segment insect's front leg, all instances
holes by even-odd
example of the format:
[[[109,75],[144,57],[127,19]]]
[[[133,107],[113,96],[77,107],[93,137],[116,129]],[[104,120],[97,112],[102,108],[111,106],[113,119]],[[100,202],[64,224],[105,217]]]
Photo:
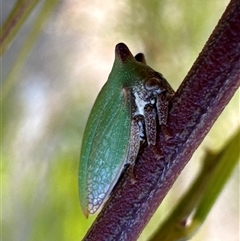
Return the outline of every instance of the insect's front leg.
[[[157,108],[159,124],[161,125],[165,125],[167,124],[168,112],[169,100],[167,100],[165,95],[161,94],[157,96]]]
[[[156,143],[156,134],[157,130],[156,123],[156,111],[153,105],[149,104],[146,104],[145,108],[144,106],[144,119],[145,123],[146,137],[148,145],[155,145]]]
[[[157,96],[157,108],[159,124],[160,125],[164,135],[167,138],[171,138],[172,135],[171,135],[167,129],[167,125],[169,109],[169,103],[173,95],[174,94],[169,95],[161,94]]]
[[[130,174],[133,180],[137,179],[136,178],[134,172],[134,167],[136,159],[138,155],[141,143],[144,137],[144,128],[143,117],[139,115],[135,116],[134,116],[131,122],[131,126],[130,143],[128,153],[128,161],[127,161],[130,165]]]

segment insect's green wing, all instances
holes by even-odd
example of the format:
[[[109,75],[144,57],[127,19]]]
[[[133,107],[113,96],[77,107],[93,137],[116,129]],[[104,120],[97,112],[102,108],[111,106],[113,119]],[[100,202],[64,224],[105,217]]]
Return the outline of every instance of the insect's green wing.
[[[95,213],[108,196],[118,179],[128,158],[128,152],[131,146],[130,140],[132,112],[131,99],[135,97],[131,96],[133,88],[142,84],[145,80],[155,76],[156,72],[145,64],[144,56],[140,54],[135,59],[125,44],[120,43],[116,46],[115,53],[115,60],[112,70],[106,83],[100,92],[95,102],[89,117],[85,130],[83,138],[80,158],[79,175],[79,192],[80,202],[85,216],[87,217],[89,213]]]
[[[130,103],[126,96],[120,81],[112,79],[110,79],[115,77],[111,76],[99,94],[91,111],[84,133],[80,159],[79,176],[79,191],[80,201],[83,211],[86,217],[90,213],[95,213],[114,186],[120,175],[126,161],[129,143],[131,118],[130,113]]]

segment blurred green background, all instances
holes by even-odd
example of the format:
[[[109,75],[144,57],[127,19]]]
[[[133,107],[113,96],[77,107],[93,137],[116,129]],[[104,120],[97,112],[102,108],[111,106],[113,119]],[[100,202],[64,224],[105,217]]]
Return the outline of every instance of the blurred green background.
[[[1,59],[2,103],[2,132],[1,139],[2,151],[1,160],[2,240],[13,240],[24,241],[37,240],[52,241],[79,240],[83,237],[95,216],[87,220],[83,217],[78,200],[77,181],[80,148],[84,127],[89,113],[97,94],[107,79],[113,63],[115,45],[119,42],[125,42],[133,53],[144,52],[149,65],[162,73],[176,90],[192,65],[221,16],[229,1],[225,0],[198,0],[188,1],[182,0],[168,1],[164,0],[138,1],[123,0],[113,1],[61,0],[53,11],[25,62],[20,71],[13,72],[13,67],[25,40],[29,38],[29,33],[44,1],[39,2],[10,46]],[[237,93],[222,114],[175,184],[160,208],[142,234],[139,240],[146,240],[176,202],[198,171],[205,149],[218,150],[236,130],[239,124],[239,93]],[[200,231],[192,240],[196,241],[238,240],[239,230],[239,173],[236,169],[227,185]],[[16,1],[1,2],[2,23],[4,22]],[[10,73],[14,73],[13,77],[9,77]]]

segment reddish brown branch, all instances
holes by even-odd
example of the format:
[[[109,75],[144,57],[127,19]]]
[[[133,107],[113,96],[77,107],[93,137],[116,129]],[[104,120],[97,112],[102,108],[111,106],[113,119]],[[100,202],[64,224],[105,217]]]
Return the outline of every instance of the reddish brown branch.
[[[134,170],[136,178],[135,181],[130,177],[128,171],[126,171],[101,212],[87,234],[84,240],[136,240],[151,217],[184,167],[211,127],[231,98],[239,86],[240,82],[240,0],[232,0],[226,10],[199,57],[178,90],[172,101],[168,124],[168,130],[172,133],[173,137],[167,140],[160,132],[156,147],[147,147],[139,157]]]

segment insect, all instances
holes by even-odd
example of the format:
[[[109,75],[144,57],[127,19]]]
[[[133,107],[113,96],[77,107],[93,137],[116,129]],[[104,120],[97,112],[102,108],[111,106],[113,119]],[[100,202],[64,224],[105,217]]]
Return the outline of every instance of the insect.
[[[138,54],[134,57],[124,43],[118,43],[115,49],[115,60],[110,74],[107,81],[98,95],[96,100],[93,106],[84,131],[80,158],[79,173],[79,196],[82,209],[85,216],[95,213],[102,205],[108,197],[119,178],[126,164],[128,164],[133,167],[139,151],[141,144],[145,142],[149,145],[155,145],[156,141],[157,125],[157,120],[160,125],[166,125],[167,119],[169,101],[174,94],[173,90],[163,76],[146,65],[146,62],[143,54]]]

